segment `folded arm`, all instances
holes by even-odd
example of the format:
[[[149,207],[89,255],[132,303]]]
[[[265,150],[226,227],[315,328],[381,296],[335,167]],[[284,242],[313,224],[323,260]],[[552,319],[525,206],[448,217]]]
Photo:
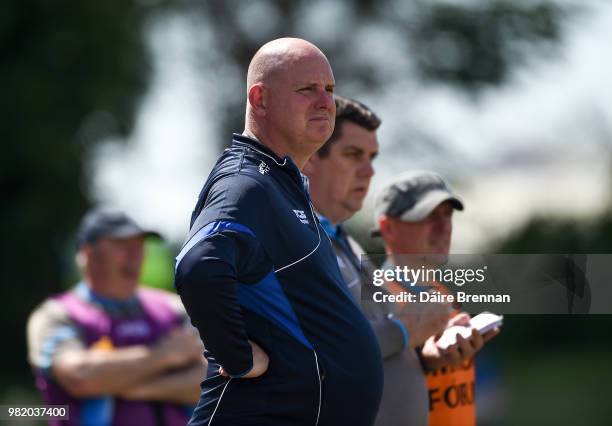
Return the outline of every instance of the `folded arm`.
[[[191,366],[177,371],[165,373],[154,377],[149,378],[132,386],[128,387],[119,393],[119,397],[130,400],[157,401],[183,404],[192,406],[196,404],[200,396],[200,383],[203,378],[206,363],[195,363]]]
[[[202,347],[195,333],[191,330],[177,329],[159,341],[155,346],[135,345],[124,348],[104,349],[95,348],[76,350],[69,350],[58,353],[54,358],[51,369],[53,375],[60,385],[75,397],[83,397],[107,394],[116,394],[126,388],[134,385],[163,373],[169,369],[181,367],[195,362],[202,359]]]

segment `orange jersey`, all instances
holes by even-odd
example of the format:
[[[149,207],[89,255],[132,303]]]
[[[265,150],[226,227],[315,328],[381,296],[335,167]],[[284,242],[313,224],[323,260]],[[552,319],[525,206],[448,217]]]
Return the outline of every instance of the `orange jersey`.
[[[426,373],[429,401],[429,426],[476,426],[475,387],[475,368],[473,358],[456,367],[444,367]],[[450,292],[442,285],[437,283],[436,288],[446,295]],[[451,314],[451,318],[460,313],[459,306],[454,306],[455,308]]]
[[[475,401],[475,371],[473,359],[466,361],[463,365],[456,367],[446,367],[434,370],[426,373],[429,401],[429,426],[474,426],[476,422]]]

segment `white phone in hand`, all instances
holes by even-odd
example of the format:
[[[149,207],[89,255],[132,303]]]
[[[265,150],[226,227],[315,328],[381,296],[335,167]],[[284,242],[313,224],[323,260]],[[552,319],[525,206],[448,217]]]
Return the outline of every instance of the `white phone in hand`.
[[[459,334],[465,338],[470,338],[473,329],[477,329],[481,335],[503,324],[503,316],[494,314],[489,312],[484,312],[472,318],[471,318],[467,326],[458,325],[447,328],[442,335],[436,342],[437,346],[442,349],[446,349],[451,346],[457,343],[456,335]]]

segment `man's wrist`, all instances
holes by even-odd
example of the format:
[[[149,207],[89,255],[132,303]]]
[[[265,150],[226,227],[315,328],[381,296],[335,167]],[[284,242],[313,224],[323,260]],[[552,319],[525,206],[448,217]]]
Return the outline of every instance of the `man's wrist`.
[[[423,347],[425,346],[421,346],[414,348],[422,368],[425,373],[432,372],[435,370],[435,367],[432,365],[431,358],[423,354]]]
[[[391,313],[387,315],[387,319],[391,321],[396,324],[399,328],[401,332],[403,341],[402,349],[409,347],[410,338],[409,333],[406,327],[403,323],[402,321],[397,318],[396,318],[394,314]]]

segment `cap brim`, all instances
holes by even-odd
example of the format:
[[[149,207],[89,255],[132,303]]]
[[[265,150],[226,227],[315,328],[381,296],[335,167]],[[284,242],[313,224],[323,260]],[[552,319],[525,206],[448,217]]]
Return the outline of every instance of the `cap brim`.
[[[462,211],[464,208],[463,203],[449,191],[443,190],[436,190],[428,193],[422,197],[422,198],[413,208],[406,211],[400,216],[400,219],[409,222],[417,222],[426,218],[437,206],[446,201],[450,201],[455,209]]]
[[[124,226],[115,229],[112,231],[102,234],[97,238],[112,238],[119,239],[128,238],[136,236],[154,237],[162,240],[162,236],[157,232],[149,230],[144,230],[138,227],[130,226]]]

